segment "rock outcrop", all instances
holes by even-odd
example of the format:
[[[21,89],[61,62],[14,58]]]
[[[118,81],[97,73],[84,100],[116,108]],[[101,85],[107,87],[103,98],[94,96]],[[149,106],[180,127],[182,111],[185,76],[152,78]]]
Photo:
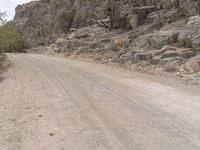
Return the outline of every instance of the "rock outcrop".
[[[165,24],[177,21],[179,19],[184,16],[191,16],[199,14],[199,2],[194,0],[168,0],[170,1],[162,0],[92,0],[94,1],[86,0],[38,0],[23,5],[19,5],[16,9],[16,13],[15,17],[13,21],[13,25],[19,32],[23,34],[25,40],[28,47],[34,47],[39,45],[43,45],[52,43],[56,38],[56,34],[67,33],[71,27],[79,28],[95,24],[99,22],[103,26],[111,29],[117,29],[122,28],[128,30],[137,28],[142,25],[147,24],[154,24],[154,28],[159,28]]]
[[[97,21],[106,17],[106,5],[104,0],[96,0],[92,1],[88,0],[40,0],[38,1],[33,1],[29,3],[17,6],[16,10],[16,14],[14,18],[13,23],[14,28],[18,30],[23,35],[27,45],[27,47],[33,47],[41,45],[49,44],[55,41],[56,34],[65,33],[63,32],[68,32],[69,28],[76,27],[76,28],[91,25],[98,22]]]
[[[190,59],[189,60],[185,65],[187,70],[192,73],[200,72],[200,55],[197,56]]]
[[[181,47],[186,47],[193,48],[193,50],[198,51],[200,51],[200,16],[193,16],[188,19],[187,24],[180,29],[179,34],[178,41],[178,45]]]

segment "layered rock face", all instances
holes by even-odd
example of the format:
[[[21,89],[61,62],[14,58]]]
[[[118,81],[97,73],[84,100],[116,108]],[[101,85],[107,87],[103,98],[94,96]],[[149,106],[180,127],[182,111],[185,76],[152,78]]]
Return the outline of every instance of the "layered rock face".
[[[70,27],[80,27],[90,25],[96,23],[97,21],[106,17],[106,6],[103,0],[96,0],[92,1],[88,0],[41,0],[39,1],[33,1],[29,3],[23,5],[19,5],[16,9],[16,14],[14,18],[13,23],[14,28],[18,30],[23,35],[27,45],[27,47],[34,47],[40,45],[48,44],[55,40],[56,34],[60,33],[64,33],[68,31]]]
[[[199,14],[200,9],[199,4],[200,2],[195,0],[108,0],[108,7],[110,12],[111,20],[111,28],[130,28],[134,28],[146,23],[152,23],[152,22],[156,23],[160,25],[178,20],[180,17],[185,16],[191,16]]]
[[[48,44],[55,40],[56,34],[68,32],[70,27],[74,27],[78,28],[94,24],[101,20],[105,19],[109,17],[110,21],[107,25],[110,29],[115,29],[122,28],[127,30],[136,28],[146,23],[154,23],[157,28],[161,26],[166,23],[173,22],[177,20],[184,15],[190,16],[198,14],[199,8],[198,1],[192,0],[127,0],[62,0],[41,0],[37,1],[33,1],[27,4],[21,5],[16,8],[16,13],[15,17],[13,21],[13,25],[17,30],[23,34],[25,40],[28,47],[34,47],[40,45]]]

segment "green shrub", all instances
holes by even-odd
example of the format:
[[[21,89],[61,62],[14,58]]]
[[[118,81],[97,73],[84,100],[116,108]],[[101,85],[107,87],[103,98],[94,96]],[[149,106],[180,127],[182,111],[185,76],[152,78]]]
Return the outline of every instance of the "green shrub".
[[[4,25],[0,27],[0,53],[6,52],[10,53],[11,52],[24,52],[24,41],[21,35],[12,28],[12,27],[8,25]]]

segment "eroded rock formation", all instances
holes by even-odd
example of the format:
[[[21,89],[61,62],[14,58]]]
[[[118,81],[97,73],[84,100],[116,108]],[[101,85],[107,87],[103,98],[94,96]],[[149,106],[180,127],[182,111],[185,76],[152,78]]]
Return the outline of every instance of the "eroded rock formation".
[[[84,57],[107,62],[115,62],[123,64],[132,64],[141,62],[150,65],[165,65],[169,63],[172,64],[182,65],[184,64],[193,57],[199,58],[200,52],[200,29],[199,31],[200,23],[200,0],[91,0],[41,0],[18,6],[16,9],[16,15],[13,22],[13,26],[22,33],[28,46],[33,47],[40,46],[38,49],[42,50],[41,45],[47,45],[45,50],[47,51],[59,53],[64,53],[68,56],[79,57]],[[37,51],[37,47],[28,51]]]
[[[88,0],[42,0],[38,1],[33,1],[29,3],[23,5],[19,5],[16,9],[16,14],[13,21],[13,25],[19,32],[23,34],[25,40],[28,47],[34,47],[40,45],[48,44],[55,40],[56,34],[63,33],[67,31],[72,27],[77,27],[75,28],[91,25],[97,22],[97,20],[104,19],[106,16],[106,5],[104,4],[104,0],[96,0],[92,1]]]

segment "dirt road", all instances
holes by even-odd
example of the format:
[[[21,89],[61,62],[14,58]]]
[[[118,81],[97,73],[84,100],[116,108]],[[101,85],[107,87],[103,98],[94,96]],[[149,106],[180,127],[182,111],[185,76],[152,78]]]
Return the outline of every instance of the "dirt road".
[[[66,59],[62,58],[38,55],[24,54],[13,54],[8,57],[12,61],[13,65],[6,74],[6,78],[0,82],[0,150],[200,150],[200,92],[187,87],[180,87],[176,85],[169,85],[154,81],[150,79],[142,77],[140,75],[103,65]]]

